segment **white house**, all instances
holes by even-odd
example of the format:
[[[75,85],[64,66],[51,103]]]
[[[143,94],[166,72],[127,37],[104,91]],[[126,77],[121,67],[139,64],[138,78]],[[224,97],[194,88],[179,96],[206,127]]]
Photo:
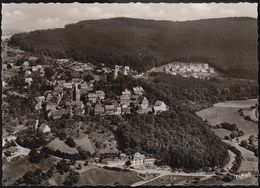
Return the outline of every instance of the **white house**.
[[[48,133],[52,131],[51,130],[50,127],[46,124],[41,124],[41,126],[39,128],[40,131],[44,133]]]
[[[36,65],[37,69],[42,69],[42,65],[37,65],[37,67]]]
[[[156,159],[154,158],[145,158],[144,161],[145,164],[149,164],[153,165]]]
[[[207,69],[209,69],[209,65],[208,64],[204,64],[204,68]]]
[[[144,93],[144,89],[140,86],[136,86],[138,87],[134,87],[133,90],[136,95],[142,95]]]
[[[32,71],[37,71],[38,70],[37,66],[32,66]]]
[[[25,82],[29,84],[30,85],[32,84],[30,83],[34,80],[31,78],[25,78]]]
[[[138,152],[137,151],[134,155],[132,162],[131,160],[131,165],[134,166],[143,165],[144,164],[145,156],[146,155],[143,155]]]
[[[31,73],[31,71],[30,70],[26,70],[25,73],[26,75],[30,75]]]
[[[125,89],[122,93],[122,95],[129,95],[130,96],[131,95],[131,91],[127,89]]]
[[[214,73],[214,68],[210,68],[208,69],[210,73]]]
[[[97,91],[95,92],[98,98],[102,100],[105,99],[105,95],[104,91]]]
[[[29,66],[29,62],[28,61],[24,61],[23,66],[28,67]]]
[[[166,111],[167,109],[167,105],[162,101],[157,100],[153,107],[153,110],[155,114],[159,113],[163,111]]]
[[[154,158],[146,158],[145,155],[143,155],[138,152],[137,151],[134,155],[132,160],[131,161],[131,166],[138,166],[147,164],[148,165],[153,165],[156,159]]]
[[[63,87],[72,89],[73,87],[73,83],[63,83]]]
[[[5,87],[6,87],[7,83],[4,81],[2,81],[2,86]]]
[[[128,75],[129,70],[130,70],[129,66],[125,66],[123,69],[123,73],[124,75]]]

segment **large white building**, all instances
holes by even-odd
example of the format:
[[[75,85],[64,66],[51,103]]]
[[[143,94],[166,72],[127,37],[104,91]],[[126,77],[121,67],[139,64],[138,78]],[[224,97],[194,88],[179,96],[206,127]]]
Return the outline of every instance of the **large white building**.
[[[149,165],[153,165],[156,159],[154,158],[146,158],[145,155],[143,155],[138,152],[137,151],[134,155],[132,160],[131,161],[131,166],[138,166],[147,164]]]

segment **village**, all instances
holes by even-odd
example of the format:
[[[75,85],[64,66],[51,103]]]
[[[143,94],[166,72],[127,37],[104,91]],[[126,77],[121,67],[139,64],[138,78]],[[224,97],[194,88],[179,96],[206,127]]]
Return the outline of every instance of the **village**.
[[[47,91],[44,92],[44,95],[35,97],[35,110],[41,110],[43,105],[48,112],[48,116],[53,116],[54,119],[60,118],[63,114],[78,115],[90,114],[103,116],[104,115],[118,115],[129,114],[133,108],[138,108],[137,113],[145,113],[152,112],[156,114],[167,110],[167,106],[164,102],[159,100],[153,105],[149,105],[149,102],[145,96],[145,92],[142,86],[137,86],[131,89],[132,90],[126,88],[121,95],[116,97],[118,99],[111,99],[106,97],[105,91],[99,90],[94,90],[93,85],[96,80],[91,80],[87,82],[79,78],[79,74],[75,71],[76,72],[70,72],[73,78],[67,82],[63,79],[59,79],[53,78],[54,81],[50,81],[49,84],[53,86],[53,90]],[[94,70],[85,65],[85,64],[81,66],[75,62],[74,66],[70,66],[70,69],[78,69],[82,70],[84,67],[88,70]],[[116,65],[114,72],[114,79],[116,79],[118,75],[119,70],[119,66]],[[124,74],[128,74],[129,67],[127,68],[123,67]],[[56,60],[60,62],[65,60]],[[30,78],[24,78],[27,80]]]
[[[209,64],[205,63],[188,63],[178,62],[174,62],[158,67],[154,68],[149,71],[149,73],[154,72],[163,72],[167,74],[178,75],[182,76],[183,77],[192,77],[198,79],[208,79],[208,78],[216,76],[217,74],[213,67],[210,67]]]
[[[11,60],[3,64],[3,68],[4,76],[2,81],[4,89],[9,94],[25,98],[30,100],[35,112],[39,114],[43,113],[47,114],[47,119],[60,119],[66,115],[71,117],[78,116],[84,117],[87,116],[99,117],[112,116],[121,116],[132,113],[144,114],[145,113],[152,113],[156,115],[168,110],[168,106],[161,100],[157,100],[154,104],[150,104],[145,94],[145,90],[139,84],[132,88],[126,88],[121,93],[121,95],[110,98],[106,96],[106,91],[100,90],[95,90],[94,86],[95,82],[106,78],[107,74],[112,74],[113,79],[117,79],[118,75],[136,75],[136,71],[131,70],[128,66],[122,66],[116,65],[113,70],[103,65],[97,68],[93,64],[89,63],[85,64],[71,59],[55,59],[49,58],[43,60],[38,57],[25,55],[23,51],[11,49],[9,53],[18,55]],[[101,163],[97,156],[93,162],[98,165],[101,164],[109,166],[116,166],[122,167],[126,165],[134,167],[145,165],[154,165],[155,158],[147,157],[137,152],[132,155],[127,155],[122,153],[117,157],[108,158]],[[9,161],[17,157],[25,157],[30,151],[29,149],[22,147],[14,141],[17,139],[16,131],[11,135],[4,138],[3,143],[5,158]],[[30,123],[35,132],[40,131],[52,140],[53,138],[52,128],[45,119],[36,119]],[[47,77],[46,86],[45,90],[38,91],[33,95],[26,90],[32,90],[42,77]],[[14,78],[19,79],[23,79],[24,85],[22,94],[12,89],[11,82]]]

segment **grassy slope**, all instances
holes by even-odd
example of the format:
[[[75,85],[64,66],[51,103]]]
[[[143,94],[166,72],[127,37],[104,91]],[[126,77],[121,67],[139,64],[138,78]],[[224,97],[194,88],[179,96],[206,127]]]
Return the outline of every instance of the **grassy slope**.
[[[47,52],[51,55],[58,56],[65,56],[65,54],[80,60],[104,62],[109,65],[120,64],[128,64],[140,71],[176,60],[208,62],[219,70],[230,75],[245,78],[257,78],[257,24],[256,19],[250,18],[227,18],[180,22],[160,21],[144,20],[124,18],[113,18],[115,19],[94,20],[84,21],[66,26],[65,29],[60,29],[32,32],[27,35],[15,35],[11,40],[13,44],[21,45],[26,49],[33,49],[39,52]]]
[[[136,182],[141,180],[141,179],[131,172],[127,172],[107,170],[100,168],[94,168],[96,169],[91,169],[83,173],[81,173],[80,178],[80,179],[77,185],[89,185],[93,186],[102,185],[100,186],[110,185],[110,186],[114,185],[114,183],[118,182],[122,185],[130,185]]]

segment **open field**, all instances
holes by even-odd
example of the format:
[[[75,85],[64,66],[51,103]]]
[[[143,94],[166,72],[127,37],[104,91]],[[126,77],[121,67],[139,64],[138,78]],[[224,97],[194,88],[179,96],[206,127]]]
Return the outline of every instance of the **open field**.
[[[35,169],[34,165],[31,164],[27,159],[28,158],[25,158],[21,159],[13,160],[10,162],[6,162],[8,161],[3,160],[2,171],[3,169],[3,176],[2,181],[5,186],[12,185],[13,185],[15,181],[21,177],[28,171],[34,170]]]
[[[246,139],[251,135],[257,136],[258,130],[258,124],[244,119],[244,117],[239,115],[238,108],[246,108],[255,105],[257,102],[257,100],[245,100],[243,101],[232,101],[221,103],[217,103],[212,107],[195,113],[204,120],[207,119],[209,125],[215,126],[215,125],[223,122],[234,123],[237,125],[238,129],[243,131],[245,135],[238,137],[239,141]],[[258,171],[258,158],[254,154],[254,153],[244,148],[239,146],[238,142],[222,140],[226,143],[234,146],[239,149],[243,158],[241,164],[240,169],[239,167],[238,172],[254,172]],[[224,136],[229,134],[230,131],[219,129],[212,129],[219,137],[223,139]],[[245,180],[236,180],[240,182],[239,184]],[[231,185],[237,184],[236,182]]]
[[[222,139],[224,139],[225,136],[229,136],[231,132],[231,131],[221,128],[219,129],[212,129],[214,133]]]
[[[228,183],[224,183],[223,185],[225,186],[240,185],[248,186],[252,185],[250,186],[254,185],[258,185],[258,179],[254,176],[241,180],[234,179],[232,182]]]
[[[248,107],[253,106],[257,103],[258,103],[258,99],[251,99],[247,100],[243,100],[229,101],[228,101],[214,104],[214,107],[221,107],[236,108],[244,108]]]
[[[141,181],[141,178],[140,178],[132,172],[127,172],[110,170],[106,170],[102,168],[93,168],[91,169],[86,171],[80,174],[80,178],[78,183],[77,185],[81,186],[86,185],[90,185],[95,186],[99,185],[102,186],[109,185],[111,186],[116,184],[114,183],[118,182],[119,185],[130,185],[136,182]]]
[[[42,159],[39,164],[33,164],[28,161],[28,157],[25,158],[15,159],[10,162],[8,162],[5,160],[3,160],[3,164],[2,168],[3,172],[3,176],[2,180],[4,185],[8,186],[9,185],[13,185],[15,181],[21,177],[26,173],[30,171],[34,171],[37,168],[39,168],[43,170],[48,170],[51,166],[57,162],[57,159],[51,157],[46,159]]]
[[[64,143],[65,142],[59,139],[60,138],[56,138],[53,140],[49,143],[48,143],[47,147],[52,150],[55,151],[55,150],[59,150],[63,152],[71,154],[78,153],[78,150],[76,148],[72,148],[68,146],[68,145]]]
[[[251,118],[249,119],[255,122],[258,122],[258,118],[256,114],[257,114],[257,113],[256,109],[245,109],[241,112],[243,112],[243,116],[245,117],[248,116]]]
[[[244,117],[240,116],[239,111],[238,113],[239,108],[247,107],[255,105],[257,102],[257,100],[247,100],[243,101],[239,101],[234,102],[234,101],[215,104],[213,107],[202,110],[195,113],[203,119],[208,121],[208,124],[214,126],[217,124],[224,122],[233,123],[237,124],[238,129],[243,131],[245,135],[245,136],[256,135],[258,132],[258,127],[257,123],[245,120]]]
[[[89,135],[89,139],[90,138],[92,143],[94,143],[96,153],[117,153],[118,151],[117,147],[117,143],[115,139],[113,134],[109,131],[103,131],[97,130],[93,132]]]
[[[93,144],[89,138],[88,135],[86,135],[82,138],[74,139],[75,143],[79,146],[84,150],[89,151],[92,155],[95,151],[95,149],[93,145]]]

